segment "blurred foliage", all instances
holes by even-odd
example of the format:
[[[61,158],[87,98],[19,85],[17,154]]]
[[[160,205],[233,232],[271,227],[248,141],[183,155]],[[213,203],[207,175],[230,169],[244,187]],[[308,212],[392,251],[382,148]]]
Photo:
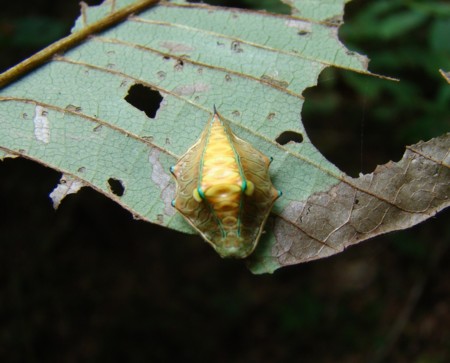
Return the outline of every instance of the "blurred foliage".
[[[448,249],[440,253],[441,262],[433,270],[429,266],[439,251],[436,247],[449,244],[448,211],[410,230],[381,237],[333,257],[281,270],[272,276],[252,276],[239,261],[221,260],[198,236],[187,236],[132,219],[129,213],[101,195],[87,188],[65,200],[57,213],[52,210],[48,194],[60,179],[58,173],[23,159],[7,160],[0,164],[0,203],[5,211],[0,225],[0,362],[139,362],[175,360],[229,362],[365,362],[380,356],[378,349],[387,349],[381,362],[445,363],[450,358],[450,257]],[[439,67],[450,71],[450,4],[446,1],[379,0],[363,1],[354,0],[347,5],[344,25],[340,31],[341,41],[351,49],[370,56],[370,71],[401,79],[397,82],[331,69],[324,71],[318,86],[307,90],[303,116],[310,138],[328,158],[349,173],[370,172],[376,165],[401,156],[405,145],[446,132],[450,122],[450,88],[438,73]],[[5,4],[0,15],[1,68],[11,66],[68,31],[78,14],[77,1],[38,1]],[[226,6],[251,6],[285,14],[286,6],[276,1],[221,1]],[[413,312],[406,321],[398,340],[391,340],[391,334],[400,315],[411,308]],[[426,282],[417,302],[411,301],[411,296],[424,277]]]
[[[349,74],[345,80],[370,102],[385,98],[389,99],[390,112],[380,112],[376,117],[378,122],[389,122],[389,120],[402,120],[404,126],[398,141],[408,143],[421,139],[427,139],[448,131],[450,120],[450,89],[439,73],[439,69],[450,70],[450,43],[447,38],[450,33],[450,3],[441,1],[379,0],[363,6],[355,17],[342,28],[340,34],[345,44],[357,51],[371,56],[370,69],[376,73],[401,79],[399,83],[373,82],[370,87],[358,78]]]
[[[76,16],[78,16],[79,11],[77,3],[72,1],[56,2],[51,2],[47,0],[35,0],[37,1],[9,2],[3,4],[0,13],[0,47],[1,51],[0,64],[0,72],[12,66],[35,53],[46,46],[68,34]]]
[[[441,1],[380,0],[367,2],[357,1],[351,2],[346,6],[345,23],[339,31],[342,42],[350,49],[366,55],[371,59],[369,69],[374,73],[399,79],[399,83],[335,69],[328,69],[322,73],[318,86],[306,92],[306,100],[303,112],[304,120],[312,140],[329,159],[351,175],[372,171],[376,165],[399,159],[404,151],[404,146],[434,137],[448,131],[450,124],[450,88],[439,73],[439,69],[450,70],[450,55],[448,38],[450,22],[450,3]]]
[[[59,39],[64,36],[67,30],[67,25],[63,22],[49,17],[41,16],[36,16],[32,17],[26,17],[12,20],[7,23],[9,24],[3,26],[4,31],[0,35],[0,42],[1,46],[8,46],[20,48],[23,47],[37,47],[41,48]]]

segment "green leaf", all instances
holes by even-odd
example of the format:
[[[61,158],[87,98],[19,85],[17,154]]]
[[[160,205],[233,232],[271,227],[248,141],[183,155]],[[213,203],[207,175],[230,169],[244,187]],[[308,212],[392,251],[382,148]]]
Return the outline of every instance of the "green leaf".
[[[450,45],[447,39],[449,33],[450,35],[450,18],[445,19],[439,20],[434,23],[431,29],[430,36],[430,41],[432,49],[438,52],[443,52],[448,57],[450,53]]]
[[[344,4],[351,0],[280,0],[284,3],[291,6],[293,15],[312,21],[325,21],[331,23],[340,24],[342,21],[344,10]]]
[[[444,156],[429,156],[448,145],[448,138],[428,146],[427,152],[413,152],[404,159],[411,164],[408,171],[433,170],[439,177],[430,181],[431,186],[400,179],[390,188],[386,183],[398,175],[409,176],[401,166],[390,165],[377,174],[351,179],[324,158],[309,140],[300,118],[304,89],[316,85],[319,73],[329,65],[369,75],[366,58],[347,50],[338,39],[337,34],[345,0],[287,1],[294,9],[292,16],[287,16],[176,2],[159,4],[97,34],[75,47],[55,55],[51,61],[4,88],[0,91],[0,148],[5,156],[23,156],[63,172],[65,182],[70,181],[70,186],[57,189],[56,205],[67,193],[89,186],[113,199],[138,218],[185,232],[193,231],[169,204],[174,194],[174,184],[168,169],[197,138],[211,114],[214,103],[231,124],[234,132],[274,159],[271,169],[273,183],[285,194],[276,204],[260,247],[250,262],[255,273],[270,272],[281,266],[306,261],[340,252],[347,246],[378,234],[417,223],[449,204],[441,193],[448,193],[448,185],[441,180],[449,175]],[[85,8],[74,29],[78,32],[128,6],[132,0],[116,1],[114,10],[109,2],[93,7]],[[162,99],[155,115],[150,117],[130,103],[129,95],[138,83],[148,91],[147,102],[158,93]],[[416,187],[436,194],[431,204],[421,193],[416,205],[405,206],[395,196],[405,184],[411,194]],[[275,141],[285,130],[300,134],[303,141],[280,145]],[[369,182],[377,176],[383,176],[375,183]],[[391,216],[386,225],[385,215]]]

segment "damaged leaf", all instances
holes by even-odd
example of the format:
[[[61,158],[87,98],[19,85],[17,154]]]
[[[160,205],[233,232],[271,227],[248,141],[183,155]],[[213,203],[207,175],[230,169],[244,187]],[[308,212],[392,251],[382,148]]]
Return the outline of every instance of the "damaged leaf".
[[[326,257],[342,251],[349,246],[381,234],[410,227],[431,217],[450,204],[450,133],[437,138],[408,147],[402,159],[398,163],[391,162],[377,167],[374,172],[355,178],[345,176],[328,190],[313,194],[304,201],[293,201],[289,203],[278,218],[273,223],[273,231],[275,243],[259,249],[250,261],[250,268],[256,273],[272,271],[280,267]]]
[[[338,38],[345,0],[284,0],[294,11],[288,16],[193,4],[182,1],[164,2],[136,13],[120,23],[98,29],[82,42],[54,53],[50,61],[0,90],[0,150],[2,155],[22,156],[60,171],[67,179],[51,193],[57,206],[64,196],[86,185],[104,194],[128,210],[137,218],[189,233],[194,231],[171,206],[175,188],[168,169],[198,137],[215,104],[236,134],[273,158],[270,177],[285,196],[276,202],[259,247],[249,261],[252,272],[271,272],[280,267],[331,255],[365,239],[393,230],[406,228],[426,219],[448,206],[448,151],[450,142],[448,135],[409,147],[401,161],[380,166],[373,173],[352,179],[325,159],[311,142],[300,119],[305,89],[316,85],[319,73],[331,66],[373,76],[367,69],[368,59],[347,49]],[[76,34],[134,4],[132,0],[118,0],[91,7],[84,6],[73,30]],[[138,90],[135,100],[131,103],[127,97],[132,89]],[[119,180],[122,190],[114,192],[110,184]],[[296,135],[294,142],[283,142],[283,135]],[[145,111],[134,105],[146,104]],[[0,75],[0,84],[6,81]]]
[[[58,208],[61,202],[67,195],[77,193],[84,185],[82,181],[69,175],[63,175],[61,178],[59,183],[55,189],[49,195],[52,200],[54,209]]]

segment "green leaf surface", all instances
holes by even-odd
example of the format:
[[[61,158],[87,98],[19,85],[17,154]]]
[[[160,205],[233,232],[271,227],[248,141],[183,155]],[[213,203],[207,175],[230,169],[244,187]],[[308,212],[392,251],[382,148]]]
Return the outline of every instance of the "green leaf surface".
[[[312,21],[323,21],[337,23],[341,23],[343,16],[345,3],[349,2],[351,0],[282,0],[282,2],[292,7],[292,14]]]
[[[90,38],[1,90],[0,95],[0,148],[5,156],[23,156],[63,172],[65,180],[76,181],[102,192],[141,219],[192,234],[192,229],[171,206],[175,186],[168,169],[194,143],[211,114],[214,103],[231,125],[235,133],[275,159],[270,168],[274,185],[283,191],[283,197],[276,204],[260,247],[250,263],[254,272],[271,272],[281,266],[327,256],[342,251],[345,246],[356,242],[345,233],[334,239],[329,238],[332,231],[341,228],[353,210],[356,190],[379,201],[385,190],[372,190],[366,179],[352,180],[325,159],[310,141],[301,122],[302,94],[306,88],[314,86],[321,71],[329,65],[368,74],[366,57],[348,51],[340,42],[337,33],[345,0],[286,1],[293,9],[293,15],[289,16],[177,2],[156,5]],[[302,226],[303,220],[317,215],[304,216],[306,209],[317,207],[320,203],[310,204],[314,198],[335,198],[338,190],[347,198],[322,211],[325,222],[327,213],[338,211],[344,220],[320,226]],[[148,116],[125,99],[135,84],[140,84],[160,94],[163,99],[154,117]],[[74,27],[76,31],[129,4],[131,0],[115,1],[115,8],[108,2],[98,6],[86,8]],[[359,218],[372,220],[357,238],[358,242],[390,228],[368,233],[381,224],[380,215],[370,216],[370,208]],[[303,142],[280,145],[275,141],[285,130],[301,134]],[[124,189],[122,196],[111,189],[111,180],[119,181]],[[449,202],[445,201],[424,212],[429,217]],[[433,163],[445,165],[445,156]]]

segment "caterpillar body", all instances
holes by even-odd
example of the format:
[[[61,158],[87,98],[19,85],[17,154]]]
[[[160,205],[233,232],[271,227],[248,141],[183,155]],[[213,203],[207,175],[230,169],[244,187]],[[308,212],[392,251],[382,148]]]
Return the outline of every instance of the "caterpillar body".
[[[272,186],[269,173],[269,167],[271,160],[247,142],[236,136],[232,131],[226,120],[222,118],[214,107],[214,113],[196,143],[170,169],[177,182],[176,195],[172,204],[183,216],[222,257],[246,258],[253,252],[257,245],[267,218],[275,201],[282,193]]]

